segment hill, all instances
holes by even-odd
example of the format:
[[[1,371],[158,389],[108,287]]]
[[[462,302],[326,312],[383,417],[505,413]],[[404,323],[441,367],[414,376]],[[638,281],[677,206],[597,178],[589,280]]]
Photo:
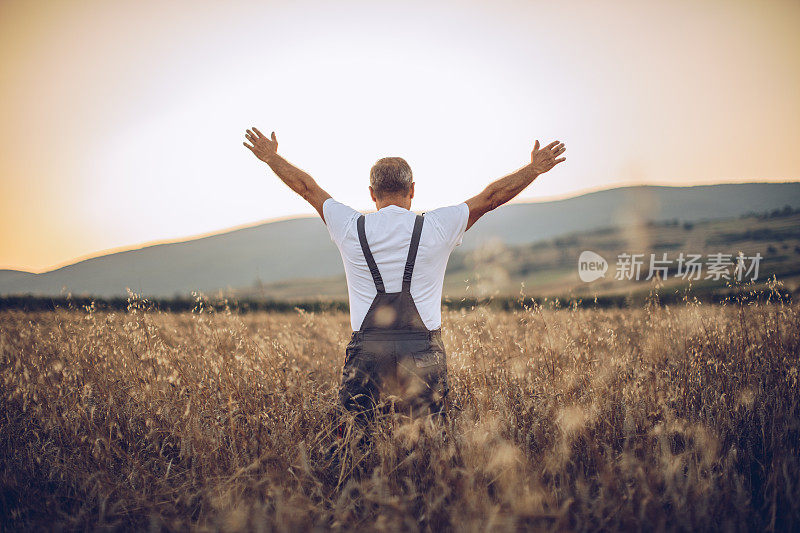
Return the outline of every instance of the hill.
[[[529,244],[510,246],[499,242],[472,250],[455,250],[449,262],[444,285],[444,297],[452,300],[518,295],[523,285],[526,295],[589,298],[596,296],[616,296],[647,292],[650,285],[648,278],[652,253],[661,261],[666,253],[668,269],[663,290],[686,288],[690,282],[696,292],[719,292],[731,279],[709,275],[708,264],[715,254],[728,255],[727,276],[732,279],[738,252],[750,258],[760,254],[756,282],[763,283],[774,276],[785,283],[790,291],[800,287],[800,210],[782,210],[769,216],[747,215],[728,219],[691,222],[663,221],[625,227],[609,227],[571,233]],[[342,275],[330,278],[295,280],[241,288],[231,293],[238,298],[284,300],[347,300],[345,279]],[[578,260],[583,250],[591,250],[607,260],[609,270],[604,277],[588,283],[581,280],[578,273]],[[620,254],[641,254],[640,279],[616,279]],[[678,259],[681,253],[701,256],[700,280],[678,272]]]
[[[178,243],[162,244],[96,257],[41,274],[13,271],[0,271],[0,294],[55,295],[67,291],[76,295],[113,296],[126,294],[127,287],[141,294],[152,296],[185,295],[196,289],[207,293],[237,290],[248,287],[282,287],[308,293],[309,284],[301,280],[343,279],[341,259],[324,226],[318,218],[298,218],[269,223]],[[559,201],[506,205],[487,215],[468,232],[448,271],[451,280],[459,274],[459,255],[500,246],[512,247],[529,245],[567,234],[617,227],[640,227],[648,222],[717,220],[736,217],[749,212],[762,212],[789,206],[800,209],[800,182],[734,184],[686,187],[641,186],[610,189]]]

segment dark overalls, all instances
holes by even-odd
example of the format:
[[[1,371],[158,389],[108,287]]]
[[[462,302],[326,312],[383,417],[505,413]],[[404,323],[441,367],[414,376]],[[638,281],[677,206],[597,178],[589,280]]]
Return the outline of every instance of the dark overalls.
[[[394,405],[396,412],[409,414],[413,417],[429,413],[442,415],[444,399],[448,391],[445,352],[441,337],[441,329],[431,331],[426,328],[410,293],[411,281],[424,220],[423,216],[417,214],[403,276],[402,291],[386,294],[383,281],[368,244],[364,230],[365,218],[362,214],[357,221],[358,234],[362,250],[371,272],[377,292],[358,332],[354,331],[347,347],[339,396],[342,405],[356,415],[356,420],[363,424],[372,419],[381,394],[385,394],[387,406]]]

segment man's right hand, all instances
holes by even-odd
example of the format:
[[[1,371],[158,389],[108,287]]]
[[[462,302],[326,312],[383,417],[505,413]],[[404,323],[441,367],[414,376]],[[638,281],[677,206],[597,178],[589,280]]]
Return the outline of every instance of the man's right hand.
[[[542,149],[539,148],[539,141],[536,140],[531,156],[531,165],[536,174],[541,174],[547,172],[557,164],[564,161],[566,157],[556,158],[564,152],[565,148],[564,144],[558,141],[554,141]]]
[[[268,164],[272,158],[277,154],[278,143],[276,137],[275,132],[271,132],[271,139],[264,136],[257,128],[253,127],[252,130],[248,129],[246,135],[247,140],[251,142],[252,146],[244,142],[244,146],[251,150],[259,159]]]
[[[536,140],[531,156],[531,163],[506,176],[491,183],[482,192],[466,201],[469,211],[469,216],[466,228],[469,229],[481,216],[507,202],[516,196],[539,175],[548,171],[558,164],[564,161],[564,157],[558,158],[565,150],[565,144],[555,141],[540,149],[539,141]]]

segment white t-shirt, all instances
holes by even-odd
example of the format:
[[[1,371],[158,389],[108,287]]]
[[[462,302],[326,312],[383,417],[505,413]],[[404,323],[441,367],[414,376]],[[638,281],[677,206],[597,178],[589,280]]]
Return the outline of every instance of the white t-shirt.
[[[423,321],[429,330],[441,327],[441,304],[443,280],[448,259],[455,246],[461,244],[468,220],[469,208],[465,203],[426,212],[410,288],[411,295]],[[359,330],[377,291],[359,241],[357,230],[357,220],[361,213],[329,197],[323,204],[323,215],[332,240],[338,247],[342,257],[347,280],[352,330]],[[375,212],[365,215],[365,232],[369,246],[379,270],[387,293],[401,292],[402,278],[407,257],[416,214],[399,206],[389,205]]]

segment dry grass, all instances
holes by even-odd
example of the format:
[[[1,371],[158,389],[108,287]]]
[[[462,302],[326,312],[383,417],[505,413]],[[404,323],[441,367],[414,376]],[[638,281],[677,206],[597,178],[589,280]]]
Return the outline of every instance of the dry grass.
[[[391,417],[380,422],[372,448],[361,450],[350,436],[337,441],[335,392],[349,330],[345,314],[240,315],[224,313],[163,314],[134,307],[123,314],[74,311],[0,314],[0,439],[0,510],[5,528],[96,529],[306,530],[313,528],[391,530],[624,529],[796,529],[800,527],[800,396],[798,392],[800,305],[771,303],[755,305],[647,307],[639,310],[532,309],[511,313],[480,310],[447,313],[444,324],[452,395],[445,427]]]

